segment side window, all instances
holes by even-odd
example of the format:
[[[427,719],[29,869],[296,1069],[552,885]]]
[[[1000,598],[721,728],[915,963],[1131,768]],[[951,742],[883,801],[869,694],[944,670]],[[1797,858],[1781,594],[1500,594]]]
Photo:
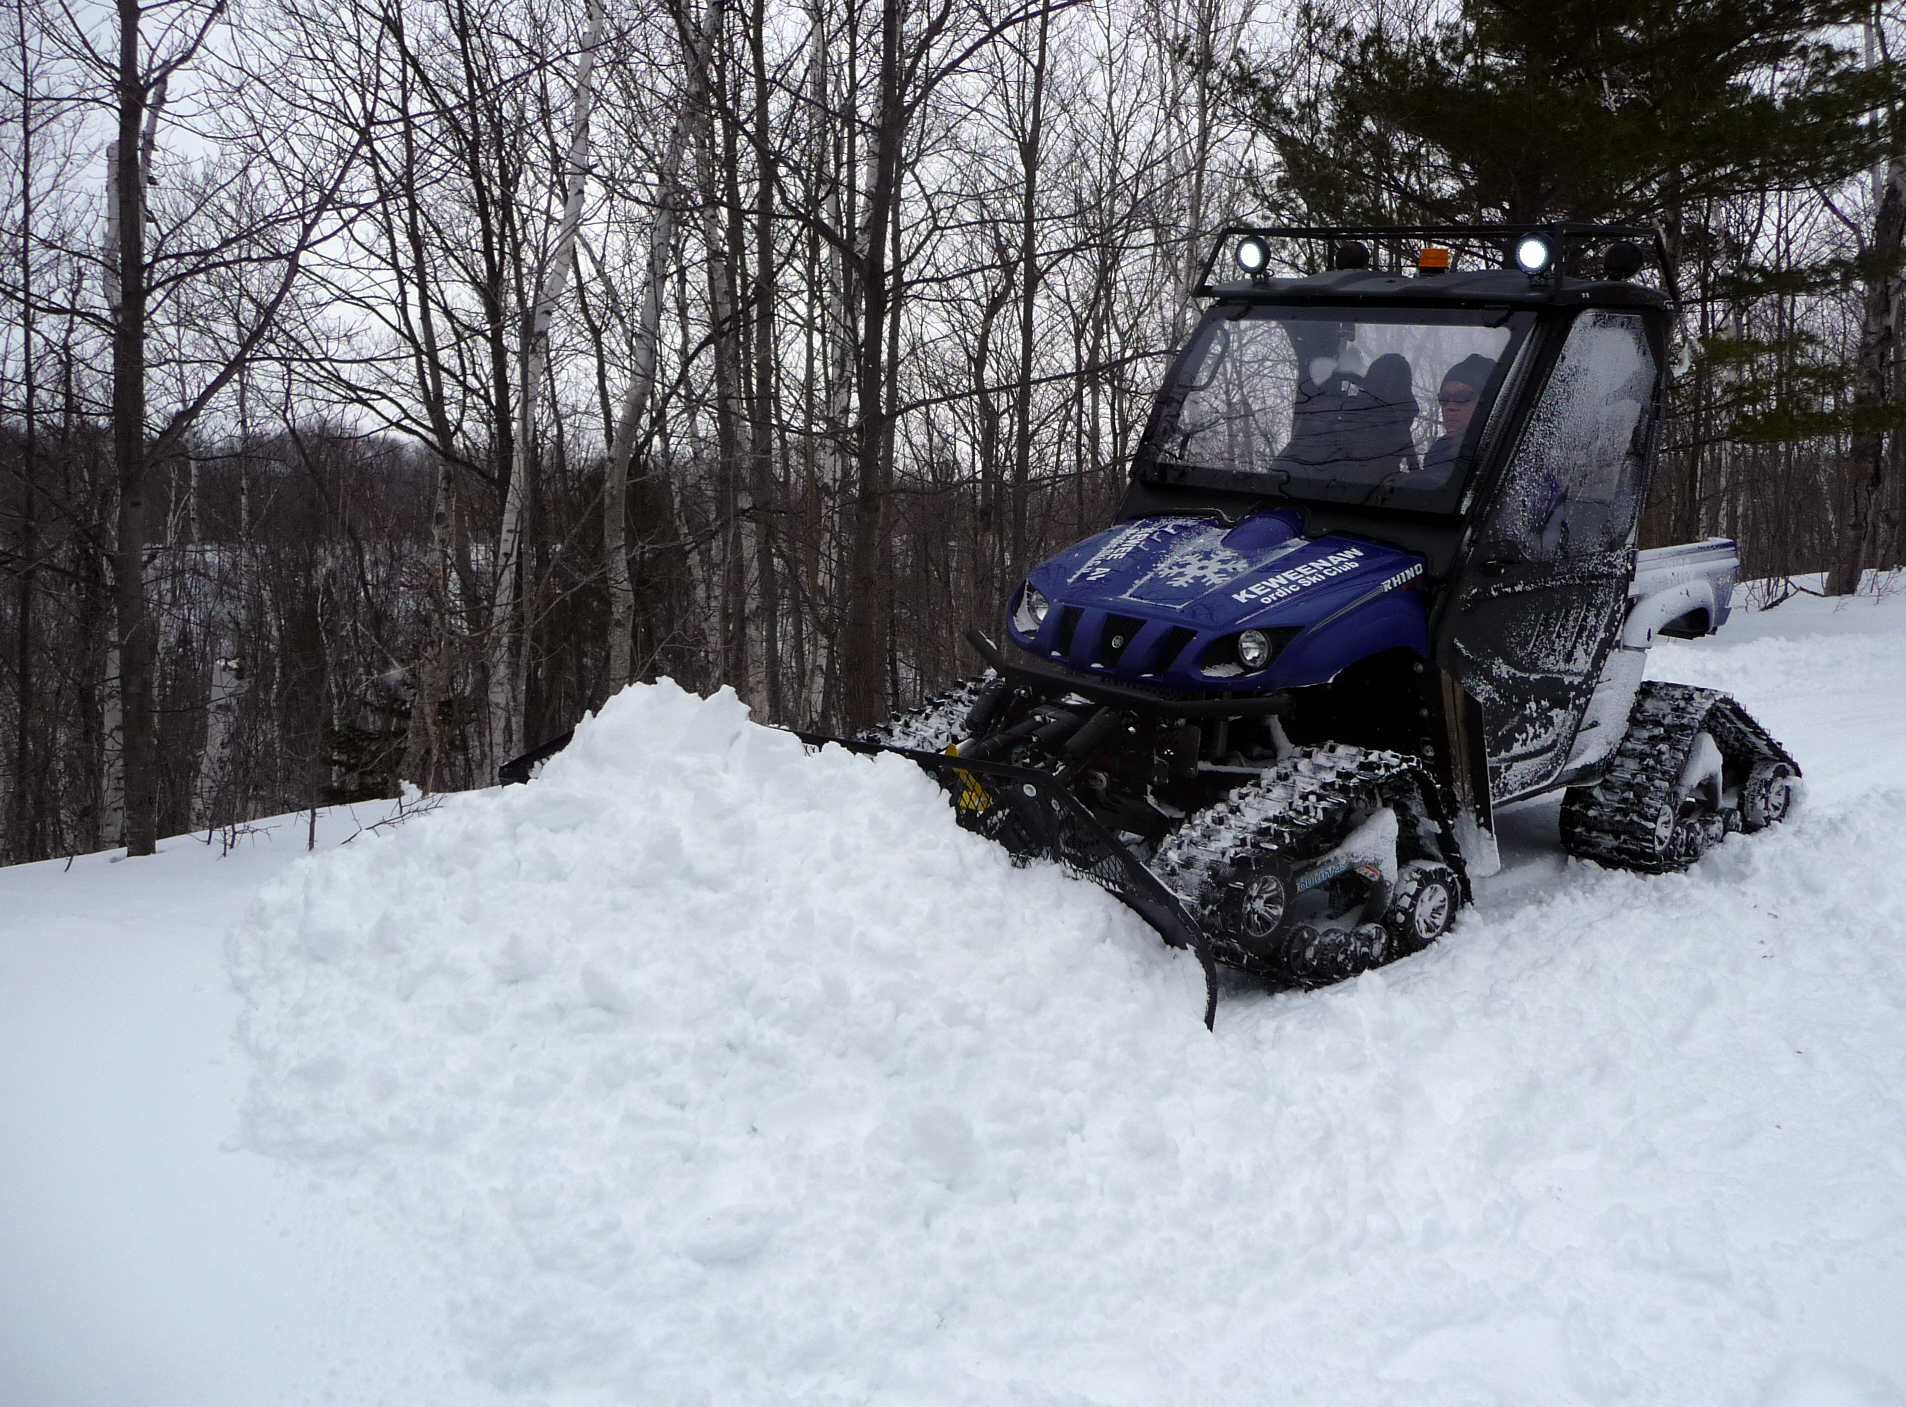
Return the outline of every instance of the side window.
[[[1626,541],[1638,512],[1637,491],[1651,427],[1656,367],[1639,315],[1591,310],[1579,315],[1515,453],[1488,534],[1491,541],[1536,562],[1583,555],[1619,547]]]

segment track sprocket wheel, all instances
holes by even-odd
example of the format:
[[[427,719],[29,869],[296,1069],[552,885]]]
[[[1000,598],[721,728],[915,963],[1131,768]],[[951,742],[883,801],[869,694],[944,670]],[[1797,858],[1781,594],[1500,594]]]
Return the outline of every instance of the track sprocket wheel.
[[[1294,924],[1279,942],[1279,966],[1285,979],[1300,987],[1311,988],[1337,983],[1379,966],[1399,956],[1392,932],[1380,923],[1366,922],[1347,929],[1307,923]]]
[[[1740,805],[1741,827],[1744,832],[1753,833],[1784,821],[1792,812],[1799,799],[1798,782],[1791,767],[1780,761],[1764,760],[1755,764],[1742,787]]]
[[[1394,939],[1398,955],[1420,952],[1448,932],[1460,905],[1459,880],[1451,867],[1436,861],[1415,861],[1403,866],[1393,887],[1382,922]]]
[[[1269,951],[1277,935],[1288,924],[1297,895],[1293,868],[1289,862],[1273,852],[1248,852],[1231,865],[1221,881],[1221,909],[1228,924],[1257,951]]]

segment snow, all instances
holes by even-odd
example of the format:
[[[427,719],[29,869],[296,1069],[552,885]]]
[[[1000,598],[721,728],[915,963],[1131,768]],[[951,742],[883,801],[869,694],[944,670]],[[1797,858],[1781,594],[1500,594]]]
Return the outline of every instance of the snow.
[[[154,859],[125,863],[122,850],[0,870],[0,1402],[9,1407],[250,1407],[281,1400],[464,1403],[439,1277],[371,1219],[294,1187],[272,1160],[236,1147],[236,1110],[249,1074],[229,1035],[238,1010],[220,941],[263,881],[305,855],[305,817],[262,823],[230,849],[192,837],[169,840]],[[343,810],[320,818],[319,845],[338,845],[357,825]]]
[[[957,831],[935,787],[906,764],[803,750],[750,722],[730,695],[700,701],[664,684],[621,694],[531,786],[466,796],[340,847],[346,816],[308,858],[300,821],[230,853],[180,840],[149,862],[90,857],[0,874],[0,1402],[151,1402],[1172,1404],[1198,1402],[1887,1404],[1906,1393],[1906,597],[1740,611],[1719,638],[1658,647],[1650,674],[1734,691],[1807,769],[1808,807],[1780,831],[1731,840],[1686,876],[1640,878],[1562,858],[1551,799],[1505,814],[1505,865],[1447,941],[1405,962],[1322,993],[1269,996],[1232,983],[1207,1034],[1199,971],[1104,894]]]

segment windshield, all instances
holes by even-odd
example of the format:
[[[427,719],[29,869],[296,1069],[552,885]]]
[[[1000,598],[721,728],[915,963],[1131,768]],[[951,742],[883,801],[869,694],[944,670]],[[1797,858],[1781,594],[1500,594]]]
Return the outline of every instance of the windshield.
[[[1207,477],[1222,485],[1309,499],[1443,511],[1452,509],[1496,392],[1525,338],[1532,315],[1501,310],[1475,310],[1263,307],[1206,323],[1183,365],[1182,400],[1156,448],[1160,468],[1175,477]]]

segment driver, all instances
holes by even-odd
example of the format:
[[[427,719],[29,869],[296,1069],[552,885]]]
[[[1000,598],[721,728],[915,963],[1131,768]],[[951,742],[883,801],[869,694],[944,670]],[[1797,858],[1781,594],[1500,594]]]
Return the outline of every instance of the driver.
[[[1426,488],[1438,487],[1447,480],[1472,422],[1477,402],[1495,367],[1495,360],[1473,353],[1453,365],[1445,375],[1438,393],[1444,433],[1434,441],[1424,459],[1417,484]]]

